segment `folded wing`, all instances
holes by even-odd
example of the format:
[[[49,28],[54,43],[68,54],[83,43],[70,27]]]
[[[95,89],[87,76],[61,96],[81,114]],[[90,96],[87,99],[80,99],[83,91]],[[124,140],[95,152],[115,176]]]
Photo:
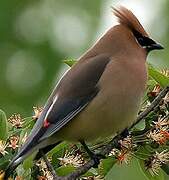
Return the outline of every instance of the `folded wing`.
[[[72,67],[61,80],[58,84],[47,102],[41,115],[37,121],[29,136],[27,141],[22,147],[16,158],[23,156],[30,150],[44,140],[58,131],[74,117],[83,109],[88,105],[97,94],[99,90],[98,82],[104,71],[106,66],[110,60],[107,55],[99,55],[86,60],[87,61],[79,62]]]

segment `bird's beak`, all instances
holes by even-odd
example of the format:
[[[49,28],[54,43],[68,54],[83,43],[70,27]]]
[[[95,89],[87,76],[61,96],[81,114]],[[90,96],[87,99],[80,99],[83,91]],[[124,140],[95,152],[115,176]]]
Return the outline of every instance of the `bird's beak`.
[[[163,49],[165,48],[161,45],[157,43],[153,43],[155,44],[151,44],[151,46],[147,48],[150,50],[158,50]]]

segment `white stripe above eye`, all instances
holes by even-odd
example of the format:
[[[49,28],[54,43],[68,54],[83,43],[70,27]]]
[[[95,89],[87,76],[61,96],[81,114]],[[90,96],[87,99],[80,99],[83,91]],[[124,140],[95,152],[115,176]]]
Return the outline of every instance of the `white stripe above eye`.
[[[47,118],[54,105],[58,98],[58,96],[57,94],[54,98],[52,103],[50,107],[47,112],[45,117],[44,120],[44,122]]]

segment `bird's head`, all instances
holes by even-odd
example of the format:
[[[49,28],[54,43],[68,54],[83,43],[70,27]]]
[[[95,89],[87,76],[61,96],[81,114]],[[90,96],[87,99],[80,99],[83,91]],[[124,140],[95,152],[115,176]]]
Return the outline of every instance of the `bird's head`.
[[[126,8],[122,6],[118,7],[120,8],[113,8],[113,12],[116,17],[118,18],[118,22],[123,25],[130,29],[134,36],[138,44],[148,52],[153,51],[151,50],[156,50],[165,49],[162,46],[150,38],[149,36],[141,24],[138,20],[136,16],[129,10]]]

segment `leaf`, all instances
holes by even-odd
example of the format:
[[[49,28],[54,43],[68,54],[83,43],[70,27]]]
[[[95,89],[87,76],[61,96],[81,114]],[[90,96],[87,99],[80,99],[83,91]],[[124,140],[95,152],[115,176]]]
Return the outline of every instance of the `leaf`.
[[[23,119],[23,123],[24,121],[23,126],[22,128],[31,128],[32,129],[36,121],[31,117],[27,117]]]
[[[92,168],[88,170],[89,171],[82,176],[85,177],[83,176],[87,177],[92,176],[97,176],[98,174],[98,169],[94,168]]]
[[[164,180],[164,174],[162,170],[160,168],[158,175],[156,175],[152,176],[148,170],[146,170],[144,161],[143,160],[139,160],[140,168],[147,178],[147,180]]]
[[[8,124],[6,115],[1,109],[0,112],[0,140],[6,140],[8,137]]]
[[[86,173],[81,176],[81,177],[85,177],[87,179],[86,177],[90,177],[93,176],[91,177],[96,176],[100,173],[98,173],[98,169],[94,168],[90,168]]]
[[[91,168],[91,170],[90,168],[88,172],[91,173],[96,176],[97,174],[98,176],[98,173],[97,168]]]
[[[141,120],[143,121],[141,121],[134,126],[134,129],[139,130],[144,130],[145,128],[145,121]]]
[[[27,169],[27,170],[24,169],[22,164],[20,164],[16,169],[16,171],[17,175],[23,177],[24,179],[25,180],[32,180],[31,176],[32,172],[31,174],[31,169]]]
[[[9,153],[4,156],[0,157],[0,170],[2,170],[6,169],[6,168],[9,163],[11,158],[12,160],[13,156],[11,153]]]
[[[20,130],[19,134],[20,133],[19,143],[20,145],[23,144],[23,138],[28,138],[24,136],[28,136],[30,133],[35,123],[34,119],[32,122],[32,118],[28,117],[29,118],[25,118],[23,119],[24,123],[22,129],[18,129]]]
[[[160,84],[160,86],[164,88],[165,87],[169,85],[169,78],[168,77],[164,75],[156,69],[150,64],[148,64],[148,68],[149,76],[153,79],[158,83]]]
[[[28,170],[33,167],[33,161],[37,153],[38,152],[35,152],[29,156],[23,163],[23,166],[24,170]]]
[[[26,117],[28,118],[24,118],[23,121],[24,122],[23,125],[22,130],[20,134],[19,143],[20,145],[24,143],[22,142],[24,137],[27,133],[28,136],[30,132],[31,132],[32,128],[35,123],[35,121],[31,118],[33,117]],[[33,161],[37,153],[38,152],[35,152],[33,153],[27,158],[26,159],[23,163],[23,167],[25,171],[30,171],[30,170],[33,166]]]
[[[76,168],[70,165],[66,166],[63,166],[56,169],[56,171],[57,175],[61,176],[65,176],[74,171],[75,171]]]
[[[165,165],[161,165],[163,166],[161,167],[164,172],[168,175],[169,175],[169,164],[163,164]]]
[[[9,160],[1,158],[0,159],[0,170],[5,169],[9,163]]]
[[[72,59],[69,59],[62,61],[69,66],[71,67],[78,61],[73,59]]]
[[[64,156],[66,149],[68,149],[69,144],[67,142],[63,142],[59,144],[48,153],[49,156],[52,157],[52,164],[56,169],[60,164],[60,160],[57,158],[60,158]]]
[[[107,174],[104,179],[107,180],[148,180],[144,174],[140,169],[139,163],[138,163],[136,158],[133,158],[131,162],[128,164],[124,164],[126,163],[122,164],[116,163],[110,170]]]
[[[106,175],[114,165],[117,161],[117,160],[112,157],[107,157],[109,158],[104,159],[101,161],[101,165],[99,167],[99,174],[104,175],[102,176],[106,176]]]
[[[67,142],[63,142],[59,144],[48,153],[49,156],[53,156],[51,155],[58,152],[60,152],[60,150],[67,149],[69,145]]]
[[[147,159],[151,157],[154,152],[154,148],[153,150],[150,145],[146,145],[142,146],[139,146],[137,150],[136,152],[135,150],[135,154],[138,159],[146,160]]]

